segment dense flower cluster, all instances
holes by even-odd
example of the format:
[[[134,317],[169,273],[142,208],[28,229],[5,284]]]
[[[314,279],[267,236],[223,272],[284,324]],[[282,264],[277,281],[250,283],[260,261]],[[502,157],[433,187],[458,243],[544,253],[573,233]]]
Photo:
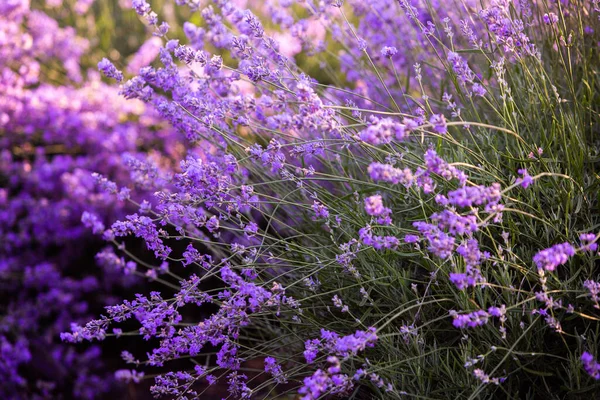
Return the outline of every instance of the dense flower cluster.
[[[102,82],[97,71],[82,75],[80,62],[89,46],[88,41],[77,36],[74,28],[62,25],[41,10],[32,9],[27,1],[11,1],[0,4],[0,286],[3,295],[0,304],[0,339],[2,351],[0,365],[0,397],[10,399],[71,397],[84,399],[97,398],[112,388],[114,381],[111,372],[104,367],[99,346],[76,349],[61,342],[58,336],[75,321],[83,322],[92,317],[100,307],[115,300],[118,290],[130,287],[137,280],[125,270],[136,270],[136,263],[116,257],[95,263],[91,252],[103,245],[86,226],[90,226],[95,233],[104,232],[104,223],[123,216],[130,210],[126,204],[98,188],[93,173],[100,172],[121,183],[130,185],[132,166],[147,159],[157,161],[181,157],[176,147],[179,135],[156,118],[156,114],[140,102],[127,101],[118,95],[118,89]],[[66,74],[62,84],[56,84],[45,67],[54,63]],[[148,197],[149,191],[137,191],[138,199]],[[77,12],[86,13],[83,1]],[[148,147],[148,141],[157,144],[153,150]]]

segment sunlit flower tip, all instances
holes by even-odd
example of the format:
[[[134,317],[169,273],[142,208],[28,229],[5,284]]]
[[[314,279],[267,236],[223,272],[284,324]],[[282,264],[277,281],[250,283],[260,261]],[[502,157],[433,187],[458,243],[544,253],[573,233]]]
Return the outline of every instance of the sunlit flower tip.
[[[122,82],[123,78],[123,74],[106,58],[103,58],[98,64],[98,68],[106,77],[114,79],[118,81],[118,82]]]

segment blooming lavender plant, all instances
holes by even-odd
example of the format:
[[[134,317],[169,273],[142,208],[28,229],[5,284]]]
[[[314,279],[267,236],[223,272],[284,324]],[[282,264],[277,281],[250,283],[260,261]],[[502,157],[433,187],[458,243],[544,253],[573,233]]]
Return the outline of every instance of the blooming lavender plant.
[[[192,143],[203,141],[214,146],[209,154],[187,156],[170,177],[152,180],[156,203],[102,228],[91,219],[87,222],[106,239],[126,249],[126,236],[140,238],[158,263],[181,263],[184,273],[164,276],[165,290],[131,295],[120,304],[109,306],[100,318],[74,326],[61,337],[67,342],[100,341],[126,333],[154,343],[148,355],[125,353],[124,362],[136,364],[118,375],[132,382],[154,374],[153,396],[200,399],[208,388],[220,383],[232,398],[274,398],[296,393],[305,399],[331,397],[397,398],[403,396],[478,398],[568,395],[596,389],[596,299],[598,203],[595,176],[597,144],[593,135],[600,102],[596,91],[598,14],[591,2],[530,3],[499,0],[448,7],[447,3],[427,1],[269,2],[247,9],[226,0],[212,2],[176,1],[202,17],[202,25],[184,25],[185,40],[178,40],[146,1],[136,0],[131,6],[163,41],[156,64],[141,68],[138,75],[121,83],[121,95],[147,103]],[[281,32],[290,34],[322,73],[309,75],[310,63],[286,54]],[[109,180],[99,177],[100,185],[122,199],[136,200]],[[122,79],[119,69],[103,61],[98,67],[110,78]],[[282,30],[274,32],[260,21],[261,14]]]

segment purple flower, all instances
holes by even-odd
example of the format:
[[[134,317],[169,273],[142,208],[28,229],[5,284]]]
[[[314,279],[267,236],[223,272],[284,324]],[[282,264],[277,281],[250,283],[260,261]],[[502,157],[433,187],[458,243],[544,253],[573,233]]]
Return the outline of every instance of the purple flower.
[[[468,82],[472,83],[475,78],[475,75],[464,59],[460,55],[452,51],[448,53],[448,59],[453,69],[456,74],[459,81],[464,84]]]
[[[505,52],[510,54],[514,54],[518,56],[538,56],[537,49],[528,36],[523,32],[525,25],[522,20],[515,19],[513,20],[508,8],[504,7],[499,4],[494,3],[491,7],[484,9],[479,12],[480,16],[487,25],[489,29],[495,36],[497,41],[502,45]]]
[[[467,261],[466,272],[462,273],[453,272],[449,274],[449,280],[456,286],[458,290],[463,290],[469,287],[475,287],[478,283],[482,283],[486,281],[481,272],[479,268],[474,264],[470,265]]]
[[[383,206],[382,197],[379,195],[374,195],[369,197],[365,198],[365,210],[367,214],[373,216],[378,217],[377,220],[378,223],[384,225],[390,225],[392,221],[389,216],[391,213],[391,209]]]
[[[565,243],[557,244],[547,249],[542,250],[533,257],[533,260],[539,269],[543,269],[547,271],[554,271],[557,266],[565,264],[571,256],[575,255],[575,248],[570,244],[566,242]]]
[[[447,180],[458,179],[462,187],[466,184],[467,177],[464,172],[449,164],[444,160],[432,149],[428,149],[425,154],[424,158],[427,169],[428,172],[436,174]]]
[[[205,66],[208,62],[206,54],[201,50],[195,50],[187,46],[181,45],[175,49],[174,54],[177,58],[187,64],[192,64],[190,63],[196,62],[200,64],[201,66]]]
[[[185,252],[183,254],[184,258],[183,265],[186,266],[199,261],[202,257],[198,250],[194,248],[194,247],[190,242],[187,247]]]
[[[598,248],[598,244],[596,241],[596,235],[592,233],[590,233],[584,234],[586,233],[579,235],[579,238],[581,242],[582,249],[586,251],[594,252],[599,249]]]
[[[315,214],[314,218],[317,219],[327,219],[329,216],[329,211],[327,207],[321,203],[315,200],[313,203],[312,208]]]
[[[503,304],[501,307],[489,307],[488,310],[489,315],[495,317],[499,318],[503,317],[506,313],[506,308]]]
[[[404,236],[404,239],[405,243],[409,243],[409,244],[413,243],[417,243],[421,239],[418,235],[408,234]]]
[[[348,393],[354,386],[349,376],[341,373],[341,367],[340,362],[336,357],[330,356],[327,360],[330,365],[326,372],[319,368],[312,376],[304,378],[303,385],[297,392],[302,395],[301,400],[315,400],[321,398],[324,394],[329,393],[333,395],[343,395]]]
[[[258,232],[259,227],[258,226],[255,222],[251,221],[244,227],[244,232],[246,237],[249,238],[256,236],[256,235]]]
[[[395,184],[401,184],[407,187],[411,186],[413,182],[414,178],[412,171],[406,167],[403,171],[388,164],[377,163],[375,162],[370,164],[368,168],[368,172],[372,180],[377,181],[383,181]]]
[[[506,380],[506,378],[492,378],[488,375],[481,369],[476,369],[473,371],[473,375],[484,384],[493,384],[498,385]]]
[[[297,392],[302,395],[302,400],[315,400],[321,397],[321,395],[327,392],[331,384],[331,380],[327,374],[323,371],[319,369],[310,377],[304,378],[303,385]]]
[[[115,79],[119,82],[123,81],[123,76],[122,72],[118,71],[114,65],[106,58],[103,58],[98,64],[98,68],[106,77]]]
[[[468,215],[464,216],[447,209],[441,212],[432,214],[430,218],[433,222],[437,223],[438,228],[442,230],[447,230],[450,234],[463,236],[464,235],[470,235],[478,231],[477,218],[473,215]]]
[[[305,343],[305,349],[304,353],[303,353],[307,363],[312,364],[315,360],[319,350],[318,351],[320,342],[318,339],[313,339],[311,340],[307,340]]]
[[[383,57],[390,58],[397,54],[397,48],[393,46],[384,46],[381,50],[381,54]]]
[[[329,353],[346,358],[364,350],[368,347],[374,347],[375,343],[378,339],[375,328],[371,327],[366,331],[362,331],[358,330],[353,334],[341,337],[335,333],[324,329],[321,330],[321,335],[324,347]]]
[[[468,208],[466,207],[480,206],[486,204],[497,204],[501,199],[501,189],[499,183],[495,183],[488,187],[480,186],[465,186],[452,191],[448,192],[447,197],[449,203],[457,207]]]
[[[416,222],[412,224],[424,235],[428,242],[428,250],[435,255],[443,259],[449,258],[453,253],[455,245],[455,239],[454,237],[443,232],[436,226],[421,222]]]
[[[374,145],[378,145],[390,143],[394,138],[399,141],[404,141],[407,137],[407,132],[404,124],[402,124],[389,118],[377,119],[379,118],[372,118],[371,125],[361,132],[359,136],[362,141]]]
[[[469,239],[466,243],[461,245],[457,248],[456,252],[462,256],[467,266],[474,266],[478,265],[483,257],[484,257],[480,250],[478,241],[475,239]]]
[[[94,234],[98,234],[103,233],[105,227],[103,223],[99,219],[97,215],[86,211],[83,212],[81,221],[86,227],[91,228]]]
[[[522,186],[524,188],[526,188],[533,184],[533,178],[529,175],[527,170],[525,169],[519,169],[518,172],[521,176],[522,177],[518,178],[516,182]]]
[[[397,248],[400,243],[399,239],[393,236],[386,236],[374,235],[370,226],[363,227],[359,231],[359,237],[362,243],[367,246],[372,246],[376,250],[393,249]]]
[[[580,359],[586,372],[593,378],[600,381],[600,364],[596,360],[592,354],[588,352],[584,352]]]
[[[552,25],[558,22],[559,21],[559,17],[554,13],[550,12],[551,13],[545,13],[543,16],[543,20],[546,25]]]
[[[459,314],[454,311],[451,311],[450,314],[453,318],[453,323],[454,327],[462,329],[473,328],[484,325],[488,322],[489,315],[486,311],[482,310],[478,310],[470,313],[464,314]]]
[[[143,377],[144,377],[144,373],[142,372],[138,372],[134,370],[127,370],[123,369],[121,370],[117,370],[115,373],[115,378],[118,380],[129,383],[130,382],[136,383],[140,383]]]
[[[270,373],[273,377],[277,383],[283,384],[288,382],[282,370],[281,366],[277,364],[275,358],[271,357],[266,357],[264,361],[265,367],[265,372]]]
[[[583,285],[588,291],[589,295],[594,302],[596,303],[595,306],[596,308],[600,308],[599,302],[600,300],[600,283],[590,280],[586,280]]]
[[[435,114],[430,117],[429,123],[430,122],[433,126],[433,130],[439,134],[446,134],[447,132],[447,123],[445,118],[444,115],[440,114]]]
[[[379,195],[376,195],[365,198],[365,210],[369,215],[374,216],[379,216],[385,212],[385,207],[383,206],[382,197]]]
[[[484,86],[478,83],[474,83],[472,87],[472,91],[476,96],[483,97],[486,95],[487,91]]]
[[[151,8],[150,4],[144,0],[132,0],[132,6],[134,10],[135,10],[137,14],[142,16],[146,15],[152,11]]]

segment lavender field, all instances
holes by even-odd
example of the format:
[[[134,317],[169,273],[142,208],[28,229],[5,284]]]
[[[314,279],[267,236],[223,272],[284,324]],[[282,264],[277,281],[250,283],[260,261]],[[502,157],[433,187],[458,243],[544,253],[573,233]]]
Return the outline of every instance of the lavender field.
[[[600,0],[0,0],[0,399],[233,399],[596,399],[600,393]]]

